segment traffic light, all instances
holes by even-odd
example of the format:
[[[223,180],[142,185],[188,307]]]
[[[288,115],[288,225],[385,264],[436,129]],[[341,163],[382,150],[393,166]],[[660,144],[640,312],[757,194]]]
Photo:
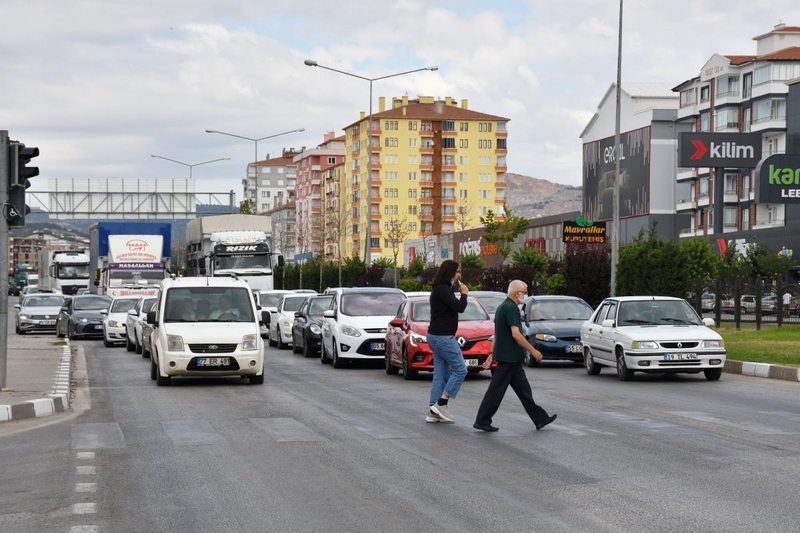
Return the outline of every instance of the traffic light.
[[[26,147],[25,144],[14,141],[9,141],[8,148],[8,204],[5,215],[9,227],[20,227],[25,225],[25,217],[31,210],[26,204],[26,197],[25,190],[30,187],[29,179],[39,175],[39,167],[27,166],[33,158],[38,157],[39,153],[38,147]]]

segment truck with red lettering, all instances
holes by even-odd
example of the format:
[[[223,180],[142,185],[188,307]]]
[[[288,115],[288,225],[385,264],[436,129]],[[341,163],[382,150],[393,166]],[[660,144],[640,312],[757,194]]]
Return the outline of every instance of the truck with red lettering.
[[[90,265],[92,269],[93,281],[90,287],[90,292],[116,297],[125,296],[151,296],[157,294],[160,281],[168,275],[169,269],[171,238],[171,224],[154,222],[123,222],[100,222],[90,227]]]

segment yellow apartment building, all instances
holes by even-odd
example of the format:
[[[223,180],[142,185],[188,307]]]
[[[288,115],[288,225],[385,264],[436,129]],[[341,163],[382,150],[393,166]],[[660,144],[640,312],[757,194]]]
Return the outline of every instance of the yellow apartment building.
[[[392,99],[391,108],[386,109],[384,97],[379,98],[378,112],[373,113],[367,133],[368,117],[363,112],[359,120],[345,127],[345,156],[343,168],[332,170],[326,177],[326,238],[331,250],[338,247],[344,256],[369,257],[371,261],[381,257],[392,258],[395,241],[399,247],[398,264],[403,264],[402,241],[479,227],[479,218],[492,210],[502,217],[505,198],[507,162],[507,118],[470,110],[466,98],[459,104],[451,96],[442,100],[427,96],[411,99],[405,97]],[[333,218],[339,222],[335,227],[330,223]],[[369,227],[367,222],[369,204]]]

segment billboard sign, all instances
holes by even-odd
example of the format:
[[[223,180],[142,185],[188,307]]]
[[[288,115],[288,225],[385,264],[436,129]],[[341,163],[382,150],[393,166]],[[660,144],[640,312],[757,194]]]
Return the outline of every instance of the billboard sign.
[[[602,244],[606,243],[607,234],[606,221],[591,221],[587,220],[582,217],[578,217],[575,221],[564,221],[562,239],[564,243],[571,244]]]
[[[718,133],[684,132],[680,134],[679,149],[679,166],[684,168],[701,167],[719,168],[723,167],[738,168],[754,168],[761,158],[761,148],[762,142],[760,133]]]
[[[758,163],[755,170],[755,202],[760,203],[800,203],[800,155],[786,154],[777,154],[768,157]]]

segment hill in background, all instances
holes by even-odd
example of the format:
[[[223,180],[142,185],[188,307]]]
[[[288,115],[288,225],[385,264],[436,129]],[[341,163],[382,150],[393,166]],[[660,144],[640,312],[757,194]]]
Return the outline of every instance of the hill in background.
[[[582,188],[578,186],[563,185],[546,180],[513,173],[506,173],[507,184],[506,193],[507,203],[513,215],[529,218],[534,218],[576,211],[580,212],[582,208]]]

